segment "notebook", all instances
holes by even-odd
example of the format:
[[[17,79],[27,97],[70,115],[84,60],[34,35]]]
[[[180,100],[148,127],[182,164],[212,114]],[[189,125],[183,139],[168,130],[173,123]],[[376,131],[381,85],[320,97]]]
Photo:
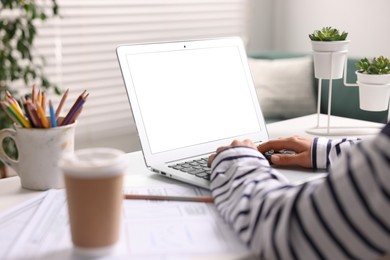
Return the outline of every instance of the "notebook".
[[[209,175],[200,172],[205,169],[205,163],[209,155],[215,151],[218,147],[230,144],[234,139],[250,139],[257,143],[268,140],[268,134],[248,65],[246,54],[242,40],[238,37],[126,45],[119,46],[116,51],[129,101],[138,133],[146,165],[153,172],[207,189],[209,188]]]

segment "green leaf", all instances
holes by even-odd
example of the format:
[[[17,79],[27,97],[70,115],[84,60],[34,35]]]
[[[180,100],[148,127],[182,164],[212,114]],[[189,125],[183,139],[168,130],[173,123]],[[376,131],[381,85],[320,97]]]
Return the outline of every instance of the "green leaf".
[[[41,85],[44,89],[48,89],[50,87],[50,83],[47,79],[47,78],[42,76],[41,79]]]
[[[330,27],[324,27],[320,30],[316,30],[311,34],[309,34],[309,38],[314,41],[341,41],[345,40],[348,34],[347,32],[344,32],[340,34],[338,29]]]
[[[55,0],[51,1],[53,2],[53,9],[52,7],[53,13],[54,15],[58,15],[59,13],[59,7]]]
[[[383,56],[378,56],[380,57],[375,57],[370,60],[367,58],[363,58],[356,63],[356,67],[360,70],[357,70],[362,73],[373,74],[390,74],[390,60],[387,58]]]
[[[55,93],[58,95],[62,94],[62,92],[60,88],[56,85],[55,84],[54,89]]]
[[[8,22],[7,27],[8,27],[7,30],[8,32],[7,37],[8,39],[12,39],[15,35],[17,27],[17,22],[18,24],[19,20],[14,20],[16,21]]]
[[[14,81],[23,80],[27,87],[31,87],[30,83],[32,79],[36,79],[42,82],[42,87],[54,89],[55,93],[59,93],[59,88],[51,82],[44,76],[41,64],[43,64],[42,57],[38,56],[34,57],[31,52],[36,34],[36,29],[35,25],[37,21],[46,21],[50,16],[59,14],[59,7],[56,0],[49,1],[52,4],[51,8],[42,7],[42,1],[26,0],[0,0],[0,9],[7,9],[11,12],[14,10],[19,10],[20,16],[6,20],[0,15],[0,36],[1,40],[0,57],[0,98],[3,99],[5,91],[10,91],[15,97],[19,93],[19,89],[13,89]],[[0,129],[11,126],[11,121],[0,108]]]
[[[43,21],[47,19],[47,15],[46,14],[42,12],[40,15],[40,19]]]

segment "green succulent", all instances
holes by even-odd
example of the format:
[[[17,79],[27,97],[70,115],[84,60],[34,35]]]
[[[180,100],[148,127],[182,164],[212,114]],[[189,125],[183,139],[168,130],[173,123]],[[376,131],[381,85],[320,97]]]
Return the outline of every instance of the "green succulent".
[[[313,41],[344,41],[347,37],[348,33],[343,31],[340,35],[340,33],[339,30],[331,27],[324,27],[320,30],[317,30],[315,31],[311,34],[309,34],[309,38]]]
[[[383,56],[378,56],[380,57],[374,57],[374,58],[370,60],[367,58],[363,58],[356,63],[356,67],[358,68],[358,72],[362,73],[371,74],[390,74],[390,60],[387,58]]]

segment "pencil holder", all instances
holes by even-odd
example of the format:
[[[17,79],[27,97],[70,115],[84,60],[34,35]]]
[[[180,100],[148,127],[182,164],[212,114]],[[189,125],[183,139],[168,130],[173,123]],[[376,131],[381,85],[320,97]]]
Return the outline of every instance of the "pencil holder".
[[[64,188],[64,184],[63,177],[59,168],[59,161],[65,154],[74,152],[74,140],[76,123],[52,128],[23,128],[15,124],[15,129],[8,128],[0,131],[0,160],[15,170],[20,178],[22,187],[34,190],[45,190],[53,188]],[[5,138],[11,138],[15,142],[18,152],[18,157],[15,161],[7,155],[4,150],[2,145]]]

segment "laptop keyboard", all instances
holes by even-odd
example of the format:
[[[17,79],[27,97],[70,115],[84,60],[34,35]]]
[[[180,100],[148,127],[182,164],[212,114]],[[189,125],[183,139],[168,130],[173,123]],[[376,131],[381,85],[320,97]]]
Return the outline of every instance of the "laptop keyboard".
[[[174,165],[170,165],[169,167],[174,169],[179,170],[203,179],[210,180],[211,170],[207,165],[207,158],[201,158],[199,159],[193,160],[180,163]]]

